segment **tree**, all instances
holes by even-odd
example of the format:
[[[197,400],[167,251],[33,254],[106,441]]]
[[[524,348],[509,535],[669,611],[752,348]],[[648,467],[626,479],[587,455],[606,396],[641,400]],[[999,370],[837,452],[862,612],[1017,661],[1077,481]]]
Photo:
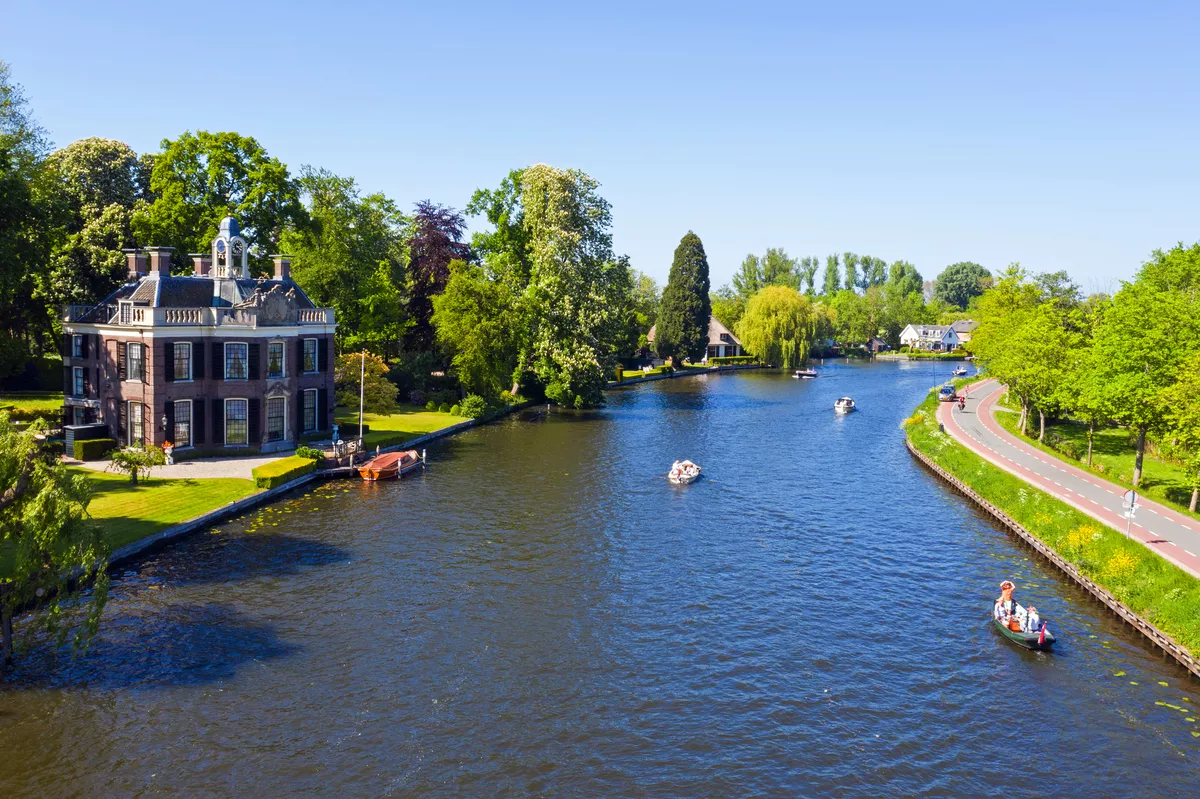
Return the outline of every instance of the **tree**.
[[[336,401],[338,405],[349,408],[358,408],[361,389],[364,412],[385,415],[395,412],[398,392],[397,386],[387,379],[388,365],[379,355],[361,352],[347,352],[336,357],[334,375]]]
[[[845,275],[845,281],[844,286],[845,290],[854,291],[859,282],[858,277],[858,265],[860,260],[859,256],[851,252],[847,252],[843,254],[842,259]]]
[[[734,330],[745,311],[746,300],[729,288],[725,286],[710,295],[710,303],[712,315],[730,330]]]
[[[859,286],[865,292],[871,287],[885,285],[888,275],[888,265],[883,259],[871,256],[862,256],[860,263],[861,278]]]
[[[827,297],[833,297],[840,289],[839,266],[839,257],[836,253],[826,256],[826,263],[824,275],[823,291],[821,292]]]
[[[923,280],[920,274],[913,265],[900,259],[892,264],[888,273],[887,284],[896,287],[900,295],[906,295],[914,293],[920,294],[923,290]]]
[[[337,176],[327,170],[304,166],[298,182],[307,206],[308,224],[287,229],[279,246],[292,256],[292,277],[317,306],[334,308],[338,324],[336,335],[339,348],[347,352],[364,348],[382,355],[396,355],[408,323],[401,290],[405,283],[409,220],[388,197],[379,193],[362,196],[354,179]]]
[[[783,368],[790,368],[804,364],[807,360],[815,333],[816,315],[813,305],[808,299],[793,288],[777,285],[764,288],[748,300],[745,313],[737,326],[737,335],[747,350],[765,362],[775,364]]]
[[[733,288],[742,299],[750,297],[763,287],[769,285],[784,285],[799,289],[798,261],[792,258],[781,248],[768,248],[765,255],[761,257],[751,254],[747,255],[738,271],[732,278]]]
[[[981,296],[990,283],[991,273],[981,265],[971,262],[959,262],[949,266],[937,277],[932,296],[960,309],[965,309],[972,297]]]
[[[463,261],[453,261],[450,267],[450,277],[442,294],[434,296],[432,320],[438,344],[451,356],[451,364],[459,381],[468,392],[491,399],[497,398],[511,384],[518,361],[518,343],[511,332],[520,313],[516,299],[505,282],[488,280],[482,270]]]
[[[234,216],[239,220],[242,235],[248,243],[252,273],[263,275],[271,272],[269,255],[280,251],[279,242],[286,228],[303,226],[308,222],[300,198],[300,188],[281,161],[273,157],[253,138],[230,132],[212,132],[185,133],[175,140],[162,140],[163,152],[154,157],[148,186],[155,200],[136,209],[131,222],[138,243],[174,247],[173,264],[185,270],[187,253],[206,252],[223,216]]]
[[[676,248],[667,286],[664,290],[656,332],[655,348],[660,357],[676,362],[685,357],[697,362],[706,356],[709,320],[712,310],[709,295],[710,285],[709,268],[703,244],[697,235],[689,230]]]
[[[1182,364],[1200,345],[1200,243],[1187,248],[1180,244],[1166,252],[1156,250],[1142,267],[1134,281],[1123,286],[1096,325],[1094,335],[1098,376],[1111,394],[1114,419],[1133,428],[1137,434],[1133,487],[1140,485],[1147,432],[1163,425],[1162,391],[1173,383]]]
[[[0,412],[0,545],[10,565],[7,579],[0,579],[0,667],[10,664],[13,651],[13,614],[17,608],[44,602],[46,597],[57,597],[45,618],[46,624],[64,636],[74,628],[76,645],[84,645],[95,630],[107,596],[106,549],[98,527],[87,520],[86,509],[91,496],[87,477],[70,472],[46,444],[44,426],[37,420],[22,431],[12,424],[8,412]],[[91,592],[83,603],[83,620],[75,625],[65,616],[65,606],[73,599],[72,588],[91,585]]]
[[[116,450],[112,454],[108,470],[129,474],[132,483],[136,484],[140,478],[148,479],[152,469],[165,464],[165,454],[163,450],[157,447],[128,447]]]
[[[546,396],[562,406],[585,407],[602,404],[602,389],[613,366],[632,289],[627,261],[613,257],[611,238],[611,212],[609,204],[598,193],[599,184],[583,171],[558,169],[540,163],[522,171],[520,199],[531,264],[530,277],[524,300],[529,308],[532,369],[546,387]],[[707,306],[707,274],[703,294]],[[661,314],[666,315],[665,297]]]
[[[749,254],[744,258],[739,270],[732,276],[732,285],[733,289],[739,297],[746,298],[754,294],[765,285],[760,259],[755,254]]]
[[[806,256],[801,259],[797,268],[798,281],[803,291],[810,296],[814,293],[814,287],[815,275],[820,265],[819,257],[813,256]]]
[[[529,234],[525,226],[521,192],[524,170],[511,170],[495,190],[480,189],[475,192],[467,206],[466,213],[473,216],[482,214],[493,227],[490,231],[477,232],[473,235],[471,248],[483,261],[488,277],[505,283],[514,294],[524,292],[528,284],[533,268]]]
[[[431,322],[432,298],[443,290],[449,277],[449,264],[455,260],[466,260],[469,256],[469,249],[461,240],[466,221],[460,212],[425,200],[417,203],[412,221],[412,234],[409,242],[410,260],[409,264],[408,313],[412,321],[406,340],[406,347],[411,351],[426,351],[433,345],[434,333]]]
[[[649,345],[648,332],[656,322],[661,299],[661,290],[652,277],[631,268],[629,276],[632,289],[631,300],[626,317],[625,329],[619,351],[630,355],[646,351]]]
[[[1170,452],[1176,453],[1192,474],[1192,490],[1189,505],[1189,512],[1196,512],[1200,489],[1200,354],[1193,354],[1182,366],[1174,383],[1164,389],[1160,396],[1160,404],[1163,416],[1164,439]]]

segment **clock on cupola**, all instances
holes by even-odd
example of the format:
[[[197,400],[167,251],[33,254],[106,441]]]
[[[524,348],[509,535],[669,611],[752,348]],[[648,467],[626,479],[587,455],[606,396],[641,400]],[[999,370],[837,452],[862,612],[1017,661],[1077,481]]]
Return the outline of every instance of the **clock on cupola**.
[[[235,218],[228,216],[221,220],[218,235],[214,240],[212,246],[212,259],[215,275],[219,278],[249,278],[248,259],[248,250],[245,240],[241,237],[239,224]]]

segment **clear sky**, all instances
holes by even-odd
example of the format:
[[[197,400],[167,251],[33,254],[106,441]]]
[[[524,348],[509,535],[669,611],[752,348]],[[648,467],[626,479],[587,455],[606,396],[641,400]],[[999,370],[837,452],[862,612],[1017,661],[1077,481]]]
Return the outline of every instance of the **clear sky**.
[[[955,260],[974,260],[996,270],[1015,260],[1035,271],[1067,270],[1087,290],[1104,290],[1131,276],[1152,249],[1200,239],[1200,3],[1019,2],[628,3],[420,3],[69,3],[0,1],[0,53],[58,146],[90,135],[121,139],[142,153],[185,130],[234,130],[253,137],[294,169],[308,163],[355,177],[366,191],[383,191],[407,208],[424,197],[461,208],[475,188],[495,186],[509,169],[539,162],[582,169],[600,181],[614,212],[614,244],[638,268],[663,281],[680,237],[691,228],[705,241],[715,286],[727,281],[745,254],[777,245],[798,256],[848,251],[913,262],[928,280]]]

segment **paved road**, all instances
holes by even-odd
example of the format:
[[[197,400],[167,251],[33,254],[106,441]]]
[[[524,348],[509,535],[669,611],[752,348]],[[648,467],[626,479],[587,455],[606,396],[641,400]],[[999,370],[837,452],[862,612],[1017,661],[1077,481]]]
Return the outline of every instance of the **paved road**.
[[[984,380],[969,387],[965,412],[960,412],[955,403],[942,403],[938,410],[938,419],[950,434],[986,459],[1031,484],[1053,495],[1099,521],[1124,533],[1127,523],[1122,511],[1122,496],[1129,487],[1110,482],[1044,453],[1003,429],[994,417],[994,406],[1003,393],[1003,386],[994,380]],[[1200,574],[1200,522],[1142,496],[1131,530],[1132,537],[1196,576]]]

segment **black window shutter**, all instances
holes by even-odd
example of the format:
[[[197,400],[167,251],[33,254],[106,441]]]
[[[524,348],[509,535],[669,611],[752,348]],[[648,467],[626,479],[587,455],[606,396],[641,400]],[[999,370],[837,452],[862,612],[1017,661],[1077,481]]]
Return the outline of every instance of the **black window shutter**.
[[[118,427],[119,439],[119,443],[123,446],[127,445],[128,417],[128,404],[124,401],[120,401],[118,414],[119,418]]]
[[[330,429],[330,426],[326,417],[328,412],[328,394],[324,387],[317,390],[317,407],[316,422],[318,430]]]
[[[261,443],[260,439],[261,433],[261,400],[258,398],[250,398],[248,402],[248,443],[252,446],[257,446]]]
[[[192,403],[192,436],[193,446],[205,443],[205,404],[203,399],[196,398]]]
[[[148,375],[150,368],[150,364],[152,356],[151,349],[153,348],[141,343],[142,365],[142,382],[144,383],[148,382]]]
[[[141,447],[145,446],[147,428],[153,423],[152,419],[149,412],[148,406],[141,404],[142,415],[141,436],[137,443]]]
[[[327,337],[324,342],[324,360],[321,366],[321,372],[329,371],[332,367],[333,359],[333,341],[332,337]]]
[[[166,382],[174,382],[174,343],[169,341],[164,343],[163,348],[163,359],[165,371],[165,378]]]
[[[212,379],[224,380],[223,357],[223,348],[220,342],[214,342],[211,355]]]
[[[72,334],[68,333],[64,333],[63,340],[63,348],[62,353],[64,357],[72,355]]]
[[[211,402],[212,414],[213,418],[212,422],[213,444],[218,446],[224,444],[224,411],[223,400],[220,398],[213,398]]]
[[[93,344],[92,348],[93,356],[98,359],[102,357],[102,349],[101,340],[99,334],[95,334],[93,337]]]
[[[175,417],[174,402],[169,400],[164,403],[164,414],[167,420],[165,437],[168,441],[172,440],[174,436]]]
[[[127,346],[125,342],[117,342],[117,365],[118,377],[121,381],[127,379]]]
[[[88,357],[88,347],[90,336],[88,335],[81,335],[81,357],[86,358]]]
[[[204,345],[202,341],[197,341],[192,344],[191,362],[192,366],[192,376],[195,381],[204,378],[204,364],[203,360],[204,352]]]
[[[297,341],[297,352],[295,372],[294,373],[298,375],[304,373],[304,341],[302,338]]]
[[[91,391],[91,383],[90,376],[91,370],[84,368],[82,369],[83,379],[83,396],[86,397],[90,395]]]
[[[92,384],[93,390],[98,397],[100,394],[100,367],[93,367],[93,382]]]
[[[248,345],[248,368],[247,375],[249,380],[256,380],[261,378],[260,369],[260,353],[261,343],[253,342]]]
[[[297,401],[295,402],[296,410],[296,416],[295,433],[297,440],[304,431],[304,406],[307,394],[302,388],[297,394]]]
[[[74,396],[74,390],[73,373],[71,367],[63,367],[64,381],[64,392],[66,396]]]

